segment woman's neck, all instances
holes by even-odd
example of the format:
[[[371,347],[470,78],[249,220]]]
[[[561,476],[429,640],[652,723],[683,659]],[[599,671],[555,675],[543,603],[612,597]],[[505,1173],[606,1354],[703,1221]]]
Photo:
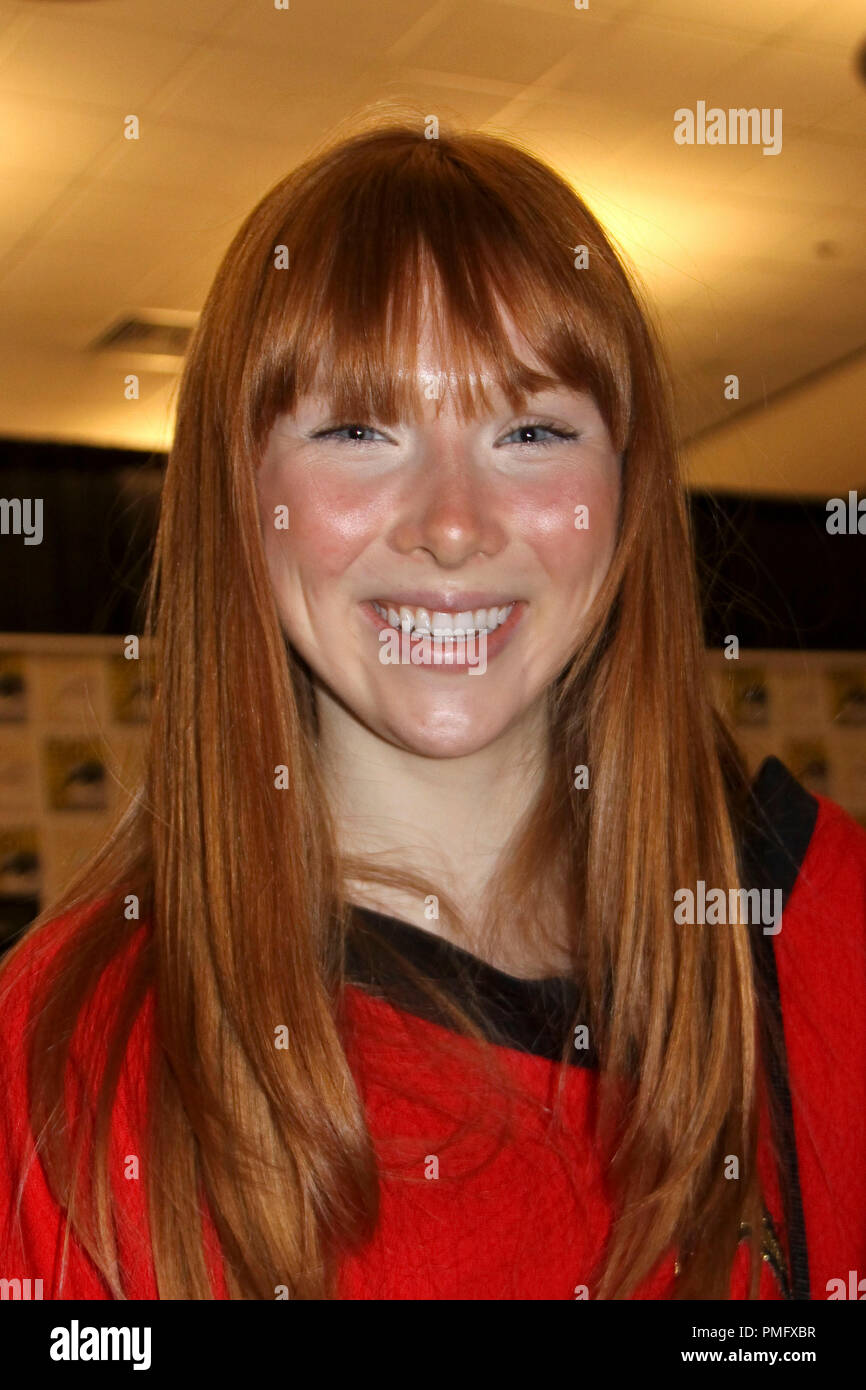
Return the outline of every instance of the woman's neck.
[[[541,701],[493,743],[472,754],[454,758],[430,758],[399,747],[369,730],[325,691],[317,690],[320,752],[341,854],[366,858],[383,867],[420,873],[432,894],[449,896],[466,919],[470,950],[485,891],[503,851],[518,824],[536,799],[546,769],[548,742],[545,702]],[[431,915],[422,897],[410,890],[352,879],[347,887],[352,901],[384,912],[441,935],[451,936],[447,926]],[[563,959],[535,958],[530,941],[497,942],[495,963],[520,974],[555,973]]]

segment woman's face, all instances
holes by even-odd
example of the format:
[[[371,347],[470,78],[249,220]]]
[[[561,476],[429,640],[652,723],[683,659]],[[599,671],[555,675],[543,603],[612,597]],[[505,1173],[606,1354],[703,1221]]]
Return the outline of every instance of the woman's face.
[[[565,666],[614,551],[620,494],[620,461],[598,408],[591,396],[563,387],[543,391],[516,415],[500,393],[485,381],[492,407],[488,413],[462,423],[448,398],[447,377],[440,410],[425,398],[423,418],[385,427],[375,420],[338,420],[324,397],[303,397],[294,412],[277,417],[266,444],[257,484],[266,555],[283,630],[327,693],[373,732],[397,746],[430,757],[457,757],[484,749],[523,718],[533,717],[546,688]],[[443,381],[422,345],[419,372],[423,385]]]

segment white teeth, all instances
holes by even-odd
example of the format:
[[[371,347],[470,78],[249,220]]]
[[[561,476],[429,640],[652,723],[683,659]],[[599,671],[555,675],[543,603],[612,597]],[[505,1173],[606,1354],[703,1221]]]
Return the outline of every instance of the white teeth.
[[[494,607],[450,613],[442,611],[434,611],[402,605],[398,608],[372,601],[372,605],[377,613],[394,628],[398,630],[428,632],[435,637],[457,636],[483,632],[489,633],[505,622],[514,607],[513,603],[500,608]]]

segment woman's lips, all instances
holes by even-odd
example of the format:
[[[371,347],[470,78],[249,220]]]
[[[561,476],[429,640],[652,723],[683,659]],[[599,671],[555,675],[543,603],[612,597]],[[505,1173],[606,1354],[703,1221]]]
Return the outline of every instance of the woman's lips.
[[[383,630],[393,634],[389,646],[399,642],[399,661],[383,661],[384,665],[397,664],[409,664],[417,669],[467,673],[475,669],[480,674],[508,643],[522,619],[527,603],[522,600],[514,600],[511,611],[503,623],[490,632],[464,638],[436,638],[429,634],[399,631],[379,615],[371,600],[361,602],[360,607],[379,635]],[[389,648],[379,639],[380,650]],[[416,654],[415,661],[410,660],[414,650]]]

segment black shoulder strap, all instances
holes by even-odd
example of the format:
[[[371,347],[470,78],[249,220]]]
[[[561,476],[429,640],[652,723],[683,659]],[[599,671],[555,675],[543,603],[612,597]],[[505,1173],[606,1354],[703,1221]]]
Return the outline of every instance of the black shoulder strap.
[[[818,813],[818,802],[775,756],[765,759],[751,788],[741,839],[743,886],[781,890],[783,914],[811,839]],[[771,1093],[772,1120],[779,1154],[781,1182],[788,1239],[792,1299],[810,1300],[809,1266],[783,1024],[782,1009],[773,937],[756,924],[750,933],[756,978],[763,1007],[761,1032]]]

